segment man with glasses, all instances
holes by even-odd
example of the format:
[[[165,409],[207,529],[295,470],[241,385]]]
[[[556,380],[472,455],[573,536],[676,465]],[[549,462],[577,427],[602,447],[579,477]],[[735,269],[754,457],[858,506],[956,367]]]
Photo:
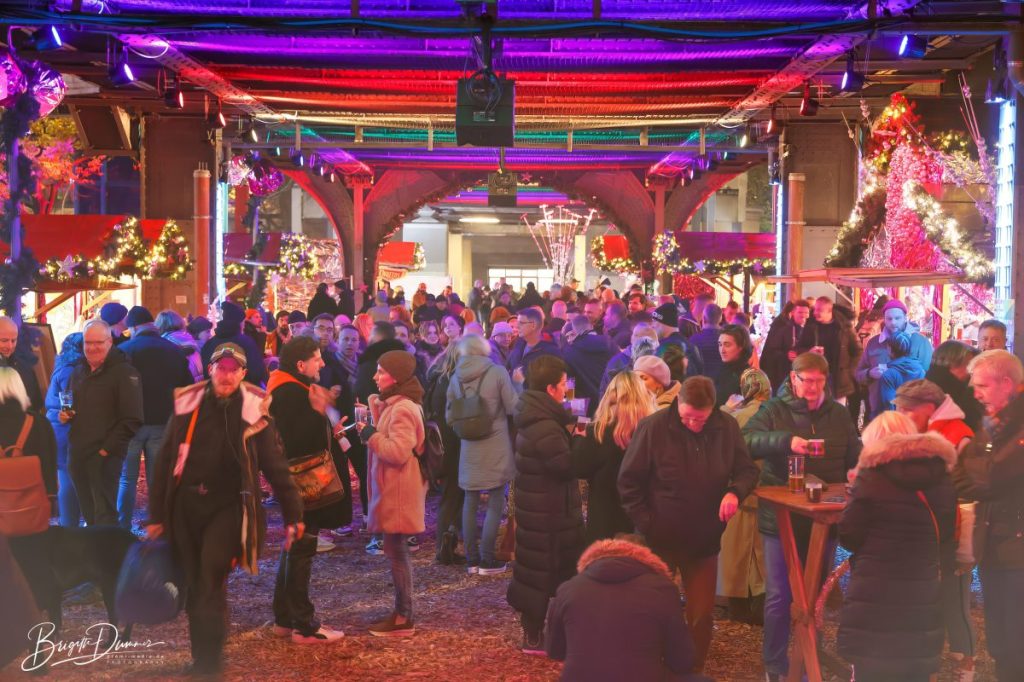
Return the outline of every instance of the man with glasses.
[[[543,355],[552,355],[561,358],[561,352],[555,343],[543,337],[543,314],[537,308],[525,308],[518,313],[519,337],[515,342],[509,355],[509,361],[508,368],[516,385],[522,386],[525,381],[525,367],[535,359]]]
[[[861,445],[852,419],[846,407],[829,397],[827,391],[829,364],[821,354],[807,352],[795,357],[788,380],[780,387],[775,397],[764,403],[743,428],[743,435],[754,459],[764,461],[759,485],[770,486],[786,485],[788,478],[788,457],[793,454],[805,455],[805,472],[831,484],[844,484],[847,479],[847,472],[856,465]],[[759,505],[758,524],[763,539],[766,574],[763,656],[767,680],[772,681],[784,679],[788,672],[788,647],[791,620],[790,609],[792,598],[786,564],[774,512],[770,505]],[[792,521],[797,547],[801,557],[806,557],[810,536],[811,521],[807,518],[794,514]],[[824,454],[810,457],[811,439],[824,440]],[[835,542],[833,538],[827,557],[831,557]]]
[[[717,409],[714,384],[706,377],[691,377],[683,382],[678,396],[669,408],[658,412],[640,422],[624,456],[618,479],[618,489],[622,505],[639,532],[645,536],[652,550],[674,571],[680,571],[686,596],[686,620],[693,633],[696,650],[695,673],[701,672],[711,642],[718,559],[722,534],[729,519],[736,514],[739,504],[756,486],[758,471],[749,454],[735,418]]]

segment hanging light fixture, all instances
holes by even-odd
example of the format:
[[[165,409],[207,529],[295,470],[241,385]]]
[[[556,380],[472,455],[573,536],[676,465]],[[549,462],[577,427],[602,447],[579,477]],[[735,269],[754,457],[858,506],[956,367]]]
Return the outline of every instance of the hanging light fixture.
[[[926,37],[910,34],[903,34],[898,51],[898,55],[903,58],[910,59],[922,59],[926,54],[928,46],[928,40]]]
[[[811,91],[809,83],[805,83],[802,99],[799,110],[799,116],[812,117],[816,115],[819,107],[819,103],[817,99],[811,97]]]
[[[854,56],[852,54],[847,57],[847,63],[840,84],[840,91],[845,92],[858,92],[864,87],[865,81],[865,75],[855,68]]]
[[[109,60],[108,71],[108,78],[115,87],[122,87],[133,84],[137,80],[128,60],[126,50],[122,47],[120,51],[114,53],[113,58]]]
[[[185,101],[184,93],[181,87],[179,76],[175,76],[174,80],[171,86],[166,88],[164,92],[164,101],[167,107],[173,109],[184,109]]]
[[[210,112],[207,118],[208,127],[215,129],[222,129],[226,127],[227,122],[222,110],[222,106],[220,100],[218,100],[216,110],[210,111]]]
[[[63,46],[63,40],[57,28],[51,25],[39,29],[33,32],[29,38],[29,46],[37,51],[47,51],[59,49]]]

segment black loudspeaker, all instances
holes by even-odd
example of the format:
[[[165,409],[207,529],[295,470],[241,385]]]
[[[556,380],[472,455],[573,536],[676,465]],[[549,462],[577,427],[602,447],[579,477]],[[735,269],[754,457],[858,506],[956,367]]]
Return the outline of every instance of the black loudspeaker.
[[[488,74],[479,72],[472,77],[459,79],[457,86],[456,129],[456,138],[458,146],[467,145],[490,147],[514,147],[514,81]]]

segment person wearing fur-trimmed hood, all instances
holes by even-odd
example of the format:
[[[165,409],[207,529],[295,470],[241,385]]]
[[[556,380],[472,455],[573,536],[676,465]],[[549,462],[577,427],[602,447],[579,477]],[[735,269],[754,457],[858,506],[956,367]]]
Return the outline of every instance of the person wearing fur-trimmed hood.
[[[577,564],[578,574],[560,586],[548,609],[545,646],[549,657],[565,661],[562,680],[680,680],[695,682],[708,678],[690,673],[695,661],[695,648],[691,634],[678,604],[678,592],[667,565],[649,549],[627,536],[594,542],[582,555]]]
[[[936,433],[919,434],[913,420],[901,413],[885,412],[866,427],[851,497],[839,523],[840,542],[853,553],[851,578],[839,619],[838,650],[854,667],[857,680],[923,682],[939,669],[945,634],[941,597],[940,567],[952,563],[957,499],[950,473],[958,459],[952,444]]]

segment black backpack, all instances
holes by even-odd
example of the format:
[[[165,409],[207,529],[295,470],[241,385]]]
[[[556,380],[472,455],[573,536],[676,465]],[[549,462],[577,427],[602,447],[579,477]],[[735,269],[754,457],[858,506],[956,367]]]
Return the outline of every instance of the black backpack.
[[[465,440],[482,440],[490,436],[493,431],[492,425],[493,421],[480,394],[480,389],[483,381],[492,368],[488,368],[475,383],[472,393],[467,393],[467,386],[463,384],[453,376],[450,385],[457,387],[456,396],[449,400],[446,407],[445,420],[459,438]]]

